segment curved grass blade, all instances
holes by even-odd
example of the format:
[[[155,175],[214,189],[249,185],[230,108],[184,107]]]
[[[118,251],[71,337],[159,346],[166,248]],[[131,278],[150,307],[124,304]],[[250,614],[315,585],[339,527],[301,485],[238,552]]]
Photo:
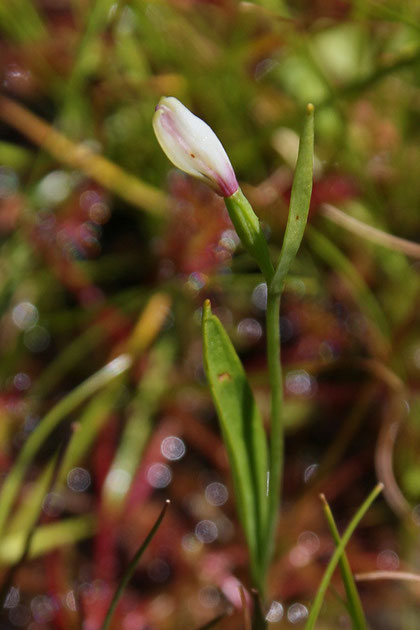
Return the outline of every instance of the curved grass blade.
[[[61,490],[66,483],[67,476],[70,470],[80,464],[86,456],[98,435],[121,399],[123,382],[119,380],[110,383],[94,396],[78,414],[77,421],[77,427],[73,434],[63,459],[60,469],[57,482],[58,489]]]
[[[137,551],[127,567],[114,595],[101,628],[101,630],[107,630],[110,624],[117,605],[121,597],[124,590],[132,576],[135,570],[139,560],[144,552],[147,548],[158,529],[165,515],[167,509],[170,503],[170,499],[167,499],[158,517],[144,541]]]
[[[367,624],[357,588],[353,576],[346,553],[344,551],[339,561],[341,574],[347,597],[350,616],[355,630],[367,630]],[[336,546],[340,544],[341,538],[335,522],[333,514],[324,494],[320,494],[320,498],[323,504],[323,508],[325,516]]]
[[[212,314],[209,300],[205,302],[203,314],[203,326],[204,360],[206,373],[214,403],[218,413],[224,441],[229,457],[235,489],[237,508],[246,537],[250,553],[251,569],[255,585],[260,588],[262,584],[261,570],[267,512],[267,503],[266,488],[268,463],[266,438],[262,421],[241,362],[227,334],[218,318]]]
[[[175,347],[174,340],[169,337],[163,337],[156,345],[150,353],[147,369],[138,387],[136,394],[127,411],[128,417],[117,451],[106,477],[102,492],[102,498],[105,511],[115,518],[121,514],[137,469],[153,427],[153,418],[159,403],[168,386],[170,372],[172,368],[175,356]],[[124,475],[124,490],[120,486],[116,488],[112,480],[115,479],[115,474]]]
[[[327,589],[335,569],[344,551],[346,546],[357,526],[375,499],[383,489],[383,483],[378,483],[357,511],[343,535],[340,542],[330,560],[319,587],[310,612],[307,622],[305,626],[305,630],[313,630],[319,614],[324,598]]]
[[[298,155],[292,188],[287,226],[279,259],[270,287],[271,293],[281,293],[285,278],[301,244],[307,220],[312,190],[313,172],[314,130],[314,108],[313,104],[307,104],[306,117],[301,136]]]
[[[28,523],[25,543],[23,547],[21,555],[15,563],[11,565],[5,575],[0,592],[0,605],[4,607],[9,591],[17,571],[25,562],[29,554],[32,540],[35,534],[36,528],[42,514],[42,508],[43,498],[38,497],[37,511],[33,511],[32,517]],[[64,453],[69,441],[69,435],[65,435],[62,439],[56,454],[53,457],[51,461],[47,466],[46,471],[43,476],[43,482],[47,481],[48,485],[47,490],[47,495],[53,490],[56,481],[59,468]]]
[[[129,355],[120,355],[86,380],[72,391],[55,406],[49,412],[30,435],[20,451],[16,461],[5,481],[0,492],[0,532],[2,531],[27,470],[35,455],[44,442],[63,419],[89,397],[128,369],[132,363]]]
[[[94,515],[89,514],[87,515],[68,518],[51,524],[38,526],[35,531],[32,539],[28,556],[31,559],[49,552],[56,548],[66,545],[73,545],[79,541],[93,536],[96,528],[96,519]],[[18,531],[3,537],[0,542],[0,566],[9,565],[18,561],[23,552],[27,535],[27,531]]]
[[[103,156],[97,155],[88,147],[73,142],[66,136],[55,129],[40,118],[13,100],[1,95],[0,100],[0,117],[5,123],[18,130],[32,142],[40,147],[60,162],[73,169],[79,170],[107,189],[112,191],[130,204],[156,216],[162,215],[166,202],[166,196],[162,192],[123,169]]]

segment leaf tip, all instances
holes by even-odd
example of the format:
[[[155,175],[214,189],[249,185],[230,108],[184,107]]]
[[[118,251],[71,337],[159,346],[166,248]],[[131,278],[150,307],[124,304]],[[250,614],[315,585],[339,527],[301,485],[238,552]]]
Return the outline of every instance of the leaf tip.
[[[320,493],[319,496],[320,501],[322,502],[324,506],[327,506],[328,504],[324,493]]]
[[[207,299],[204,301],[203,308],[203,318],[209,317],[211,314],[211,303],[209,299]]]
[[[308,114],[313,114],[315,110],[315,106],[311,103],[308,103],[306,107],[306,110]]]

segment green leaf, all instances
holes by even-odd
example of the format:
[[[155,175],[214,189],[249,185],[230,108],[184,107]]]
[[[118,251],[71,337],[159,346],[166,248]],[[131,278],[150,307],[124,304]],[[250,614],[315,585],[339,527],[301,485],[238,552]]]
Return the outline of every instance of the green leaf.
[[[99,433],[114,411],[120,400],[123,389],[124,379],[118,379],[108,383],[104,389],[98,392],[80,412],[77,418],[77,428],[73,433],[67,448],[64,454],[60,468],[57,481],[57,492],[65,488],[67,476],[70,470],[81,463],[91,448]]]
[[[31,463],[44,442],[60,423],[71,413],[88,398],[124,373],[131,365],[131,358],[127,355],[120,355],[87,379],[56,404],[45,416],[30,435],[20,450],[16,460],[0,490],[0,532],[2,532],[18,494],[20,486]]]
[[[274,273],[270,288],[272,293],[281,293],[283,285],[291,264],[296,255],[301,243],[307,221],[312,190],[313,168],[314,124],[314,105],[308,104],[306,112],[306,117],[301,136],[299,150],[291,194],[289,212],[285,235],[277,267]]]
[[[219,319],[211,313],[210,301],[205,301],[203,317],[203,332],[205,369],[211,392],[218,413],[224,441],[229,457],[235,489],[237,507],[250,552],[252,574],[256,586],[260,585],[259,577],[266,524],[268,503],[266,491],[268,463],[267,459],[267,445],[264,427],[243,367],[231,342]]]
[[[155,535],[165,515],[167,509],[171,501],[167,499],[157,519],[143,542],[134,555],[126,569],[116,590],[112,599],[103,623],[100,630],[107,630],[111,623],[117,605],[124,591],[135,571],[138,563],[144,552],[147,548]]]
[[[354,630],[367,630],[367,623],[358,592],[347,556],[344,550],[339,562],[341,575],[346,592],[349,612]],[[323,503],[323,508],[325,516],[336,546],[340,545],[341,539],[333,514],[324,494],[320,494],[320,498]]]
[[[16,512],[11,519],[8,525],[5,535],[15,532],[23,532],[28,533],[36,522],[38,518],[44,500],[50,486],[55,463],[53,458],[44,468],[35,481],[31,483],[29,488],[25,488],[25,498],[18,506]]]
[[[378,483],[359,508],[344,533],[331,558],[325,571],[312,606],[308,619],[305,626],[305,630],[313,630],[315,626],[325,595],[335,569],[343,554],[346,546],[359,523],[375,499],[383,489],[383,483]]]
[[[129,406],[127,411],[128,417],[116,454],[108,472],[102,491],[102,500],[105,511],[112,513],[114,517],[121,514],[127,496],[147,443],[153,428],[153,417],[160,401],[168,386],[170,372],[173,366],[175,355],[175,345],[172,338],[164,336],[150,353],[147,369],[139,385],[134,399]],[[120,485],[117,489],[112,481],[116,474],[125,476],[124,490]]]
[[[53,523],[39,526],[35,531],[31,544],[29,558],[34,558],[49,552],[56,548],[66,545],[73,545],[79,541],[93,536],[96,529],[96,519],[92,514],[82,516],[69,518]],[[22,554],[27,536],[27,531],[18,531],[3,537],[0,542],[0,566],[10,565],[18,561]]]

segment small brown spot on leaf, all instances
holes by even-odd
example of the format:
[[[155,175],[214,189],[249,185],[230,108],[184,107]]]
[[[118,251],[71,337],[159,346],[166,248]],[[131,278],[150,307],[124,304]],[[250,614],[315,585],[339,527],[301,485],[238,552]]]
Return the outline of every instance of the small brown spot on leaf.
[[[299,215],[296,215],[296,220],[299,220],[300,216],[299,218]]]
[[[220,374],[219,373],[218,378],[219,382],[222,382],[229,381],[233,378],[231,376],[228,372],[224,372]]]
[[[190,156],[193,158],[197,157],[194,155],[196,154],[191,153],[190,152]]]

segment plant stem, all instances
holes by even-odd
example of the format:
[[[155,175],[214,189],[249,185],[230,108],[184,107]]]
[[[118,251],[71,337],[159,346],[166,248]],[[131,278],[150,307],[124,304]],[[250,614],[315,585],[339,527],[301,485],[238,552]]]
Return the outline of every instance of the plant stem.
[[[260,591],[255,591],[252,593],[253,599],[253,604],[254,604],[252,620],[252,630],[266,630],[267,626],[267,620],[266,622],[263,606],[264,606],[260,595]]]
[[[264,574],[266,574],[274,548],[275,531],[281,495],[283,474],[284,456],[284,430],[282,417],[283,397],[283,383],[280,353],[280,294],[275,294],[268,289],[266,319],[267,352],[269,376],[271,395],[271,418],[270,455],[268,489],[268,514],[267,531],[265,552],[263,560]]]
[[[166,500],[164,505],[157,519],[142,544],[133,557],[125,571],[112,599],[101,628],[101,630],[108,630],[116,608],[125,588],[133,575],[137,566],[138,562],[156,533],[164,517],[169,504],[170,504],[170,500]]]

